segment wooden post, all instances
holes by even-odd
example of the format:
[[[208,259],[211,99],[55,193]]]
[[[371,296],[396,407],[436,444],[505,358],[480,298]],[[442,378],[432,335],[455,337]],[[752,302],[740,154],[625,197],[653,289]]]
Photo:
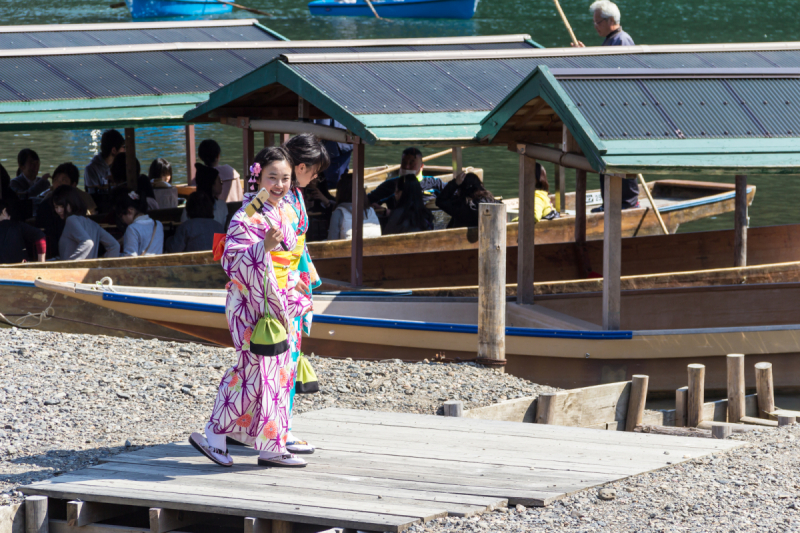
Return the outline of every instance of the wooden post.
[[[194,181],[195,173],[196,151],[195,130],[194,124],[185,125],[185,151],[187,171],[187,184],[191,185]]]
[[[298,118],[301,120],[309,120],[310,110],[310,103],[302,97],[298,97]]]
[[[266,147],[270,147],[275,146],[275,134],[270,132],[264,132],[263,135],[264,139],[264,143],[263,146]]]
[[[727,382],[728,404],[728,422],[738,423],[745,414],[745,397],[744,354],[727,354]]]
[[[774,397],[774,391],[772,371],[772,364],[767,362],[760,362],[755,365],[756,382],[759,417],[768,419],[771,413],[775,410]]]
[[[555,401],[557,394],[555,393],[541,393],[537,399],[537,410],[535,423],[544,424],[550,424],[555,414]]]
[[[796,421],[796,416],[778,415],[778,426],[780,427],[794,424]]]
[[[26,533],[49,533],[48,499],[46,496],[27,496],[25,500],[25,529]]]
[[[517,261],[517,303],[524,304],[534,304],[534,270],[535,210],[535,172],[536,160],[520,153],[519,158],[519,205]]]
[[[192,525],[200,521],[200,516],[195,513],[161,508],[149,508],[149,521],[151,533],[164,533]]]
[[[697,427],[699,423],[703,421],[704,387],[704,382],[705,366],[701,364],[688,364],[688,381],[687,424],[688,427]]]
[[[364,211],[362,207],[363,203],[364,187],[364,151],[365,145],[358,141],[353,143],[352,162],[353,175],[352,186],[352,231],[351,254],[351,284],[355,287],[363,285],[363,219]]]
[[[134,508],[127,506],[95,502],[73,501],[67,502],[67,525],[74,527],[81,527],[131,512]]]
[[[725,439],[729,437],[732,433],[732,427],[728,425],[714,424],[711,429],[712,433],[712,437],[716,439]]]
[[[136,167],[136,155],[135,132],[134,128],[125,128],[125,140],[126,162],[126,171],[127,185],[130,190],[137,190],[138,175]]]
[[[271,520],[267,519],[248,517],[244,518],[244,533],[272,533]]]
[[[621,286],[620,282],[621,270],[621,196],[622,178],[617,175],[606,175],[604,183],[605,208],[604,217],[603,268],[603,295],[602,299],[603,329],[608,330],[620,330],[620,300]]]
[[[451,417],[463,417],[463,401],[454,400],[452,401],[446,401],[443,405],[444,416]]]
[[[677,427],[686,427],[687,423],[688,393],[688,387],[682,387],[676,390],[675,413],[675,418],[674,425]]]
[[[747,194],[747,175],[736,175],[735,180],[735,230],[734,253],[734,267],[743,267],[747,265],[747,231],[748,217]]]
[[[254,132],[248,128],[242,128],[243,140],[243,176],[249,176],[249,168],[253,161],[255,156],[255,146]]]
[[[478,208],[479,214],[479,282],[478,337],[478,362],[502,367],[505,363],[506,257],[506,208],[504,204],[480,204]]]
[[[646,401],[649,378],[647,375],[632,375],[631,388],[628,405],[628,409],[626,418],[625,431],[632,432],[635,427],[642,424]]]
[[[566,168],[560,165],[554,165],[555,179],[555,209],[563,215],[566,209],[565,203],[566,185]]]
[[[293,529],[293,523],[285,521],[273,519],[271,526],[271,533],[292,533]]]
[[[575,221],[575,243],[582,244],[586,242],[586,205],[587,175],[586,171],[578,169],[576,173],[575,212],[576,210]]]
[[[291,134],[285,133],[281,134],[279,134],[280,136],[280,140],[281,144],[285,144],[291,138]]]
[[[452,160],[453,178],[455,178],[463,169],[462,147],[454,147],[452,150]]]

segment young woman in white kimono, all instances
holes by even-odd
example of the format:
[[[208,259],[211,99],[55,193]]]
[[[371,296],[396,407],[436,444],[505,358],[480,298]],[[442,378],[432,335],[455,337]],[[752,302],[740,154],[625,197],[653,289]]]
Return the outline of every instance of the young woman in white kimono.
[[[281,202],[290,190],[293,166],[290,154],[282,147],[270,147],[259,152],[251,169],[250,181],[253,191],[245,195],[244,205],[233,217],[226,238],[222,266],[231,280],[227,285],[226,313],[232,338],[238,355],[238,362],[227,371],[221,381],[211,417],[204,434],[193,433],[189,440],[193,446],[211,460],[223,466],[232,466],[233,460],[227,452],[226,435],[259,449],[259,466],[305,467],[305,461],[286,451],[286,442],[290,421],[290,393],[294,385],[294,366],[290,349],[271,358],[250,353],[250,339],[257,322],[264,315],[265,302],[272,316],[280,320],[291,339],[296,334],[294,318],[306,315],[312,308],[310,296],[298,291],[285,263],[283,244],[290,251],[296,246],[296,231],[286,218]],[[246,215],[245,208],[261,187],[269,191],[269,202],[253,216]]]

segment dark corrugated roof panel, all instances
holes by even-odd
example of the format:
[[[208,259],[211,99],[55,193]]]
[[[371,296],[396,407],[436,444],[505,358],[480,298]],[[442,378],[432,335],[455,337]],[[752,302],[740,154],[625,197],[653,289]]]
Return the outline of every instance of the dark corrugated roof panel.
[[[800,67],[800,50],[782,50],[784,51],[734,52],[655,53],[641,53],[635,54],[541,57],[533,58],[533,62],[553,68],[672,68],[759,68]]]
[[[605,140],[704,138],[745,138],[800,137],[800,79],[636,79],[560,80],[561,85],[600,138]]]

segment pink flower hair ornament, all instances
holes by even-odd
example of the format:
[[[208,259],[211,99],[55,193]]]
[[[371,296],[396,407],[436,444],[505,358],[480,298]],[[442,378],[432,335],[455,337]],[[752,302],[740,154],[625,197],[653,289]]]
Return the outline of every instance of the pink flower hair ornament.
[[[251,192],[256,190],[257,179],[260,175],[262,170],[260,163],[254,162],[249,169],[250,173],[250,177],[248,181],[251,185],[250,186]]]

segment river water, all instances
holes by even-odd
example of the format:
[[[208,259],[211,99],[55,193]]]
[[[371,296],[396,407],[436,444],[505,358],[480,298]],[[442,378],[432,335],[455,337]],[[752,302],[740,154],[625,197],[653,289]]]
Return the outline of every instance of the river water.
[[[526,33],[545,47],[569,46],[569,37],[550,0],[535,2],[515,0],[481,0],[475,18],[467,21],[400,19],[382,22],[372,18],[311,17],[303,0],[236,0],[251,7],[272,13],[272,18],[259,18],[260,22],[291,39],[405,38]],[[756,2],[729,0],[656,2],[652,0],[618,1],[622,12],[622,24],[638,44],[787,41],[800,40],[800,24],[796,15],[796,4],[787,0]],[[82,169],[98,149],[100,131],[0,132],[0,161],[12,174],[16,168],[16,154],[22,148],[31,147],[40,154],[43,172],[50,171],[63,161],[72,161]],[[131,21],[127,9],[108,8],[110,0],[37,0],[33,2],[6,0],[0,3],[0,19],[5,24],[45,24]],[[750,213],[751,227],[800,222],[800,210],[794,205],[800,196],[800,181],[794,176],[766,177],[751,176],[748,181],[759,188]],[[495,193],[510,197],[517,195],[517,157],[503,148],[469,148],[464,152],[464,165],[484,168],[487,187]],[[185,168],[183,128],[142,128],[137,131],[137,154],[144,168],[156,157],[165,157],[173,163],[177,183],[185,180]],[[216,125],[197,126],[197,139],[215,138],[223,147],[223,159],[237,168],[241,167],[241,137],[237,130]],[[586,0],[562,0],[562,5],[578,38],[588,45],[598,45],[602,40],[594,31]],[[684,225],[680,231],[693,231],[733,228],[733,215],[729,214]],[[399,149],[380,147],[366,149],[367,166],[398,162]],[[733,176],[674,176],[669,177],[733,183]],[[249,18],[255,16],[240,10],[224,17]],[[574,190],[574,175],[568,173],[567,187]],[[589,189],[598,187],[596,179],[590,178]],[[427,154],[436,150],[422,150]]]

